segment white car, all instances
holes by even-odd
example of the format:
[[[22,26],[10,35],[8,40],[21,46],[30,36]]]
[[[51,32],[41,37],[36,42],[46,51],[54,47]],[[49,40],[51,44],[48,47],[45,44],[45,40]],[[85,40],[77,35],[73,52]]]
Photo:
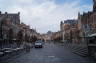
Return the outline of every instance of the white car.
[[[42,48],[43,47],[43,43],[39,41],[36,41],[35,44],[35,48]]]

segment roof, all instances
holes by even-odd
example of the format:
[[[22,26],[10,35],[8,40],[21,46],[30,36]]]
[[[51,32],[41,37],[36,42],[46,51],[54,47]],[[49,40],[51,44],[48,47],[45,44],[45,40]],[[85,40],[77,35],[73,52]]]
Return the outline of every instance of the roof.
[[[64,24],[76,24],[78,21],[74,19],[72,20],[66,20],[65,19]]]

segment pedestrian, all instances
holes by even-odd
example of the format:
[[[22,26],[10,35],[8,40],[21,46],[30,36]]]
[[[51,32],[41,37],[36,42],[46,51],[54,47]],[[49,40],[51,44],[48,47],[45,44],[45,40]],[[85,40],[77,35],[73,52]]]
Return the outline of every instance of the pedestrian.
[[[26,52],[30,52],[30,47],[27,43],[25,46]]]

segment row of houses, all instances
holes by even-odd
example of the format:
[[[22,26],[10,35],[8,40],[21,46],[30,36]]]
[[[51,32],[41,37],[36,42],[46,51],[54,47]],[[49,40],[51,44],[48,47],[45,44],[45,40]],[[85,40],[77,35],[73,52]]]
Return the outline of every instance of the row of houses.
[[[87,37],[92,34],[96,33],[96,0],[93,0],[93,4],[94,2],[93,7],[93,11],[90,11],[86,13],[85,12],[82,14],[78,13],[78,19],[73,19],[62,21],[61,20],[60,29],[62,37],[63,42],[64,41],[68,40],[66,41],[73,43],[78,43],[76,44],[80,43],[84,43],[86,41],[85,38],[86,37]]]
[[[51,40],[54,41],[61,41],[62,37],[61,35],[61,31],[56,31],[58,32],[54,32],[51,37]]]
[[[6,43],[4,42],[8,43],[12,41],[16,41],[21,42],[25,41],[28,42],[32,42],[38,39],[37,37],[41,35],[35,31],[37,30],[34,29],[31,29],[30,26],[29,26],[25,24],[20,22],[20,12],[16,13],[6,13],[8,12],[2,13],[0,10],[0,43]]]

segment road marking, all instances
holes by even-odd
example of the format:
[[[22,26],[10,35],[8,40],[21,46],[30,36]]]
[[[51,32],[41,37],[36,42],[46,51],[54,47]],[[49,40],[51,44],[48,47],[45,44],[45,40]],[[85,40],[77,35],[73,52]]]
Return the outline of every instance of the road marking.
[[[55,58],[55,56],[48,56],[48,58]]]
[[[58,58],[54,56],[48,56],[48,58],[51,59],[49,60],[54,62],[55,61],[60,61],[60,58]]]

